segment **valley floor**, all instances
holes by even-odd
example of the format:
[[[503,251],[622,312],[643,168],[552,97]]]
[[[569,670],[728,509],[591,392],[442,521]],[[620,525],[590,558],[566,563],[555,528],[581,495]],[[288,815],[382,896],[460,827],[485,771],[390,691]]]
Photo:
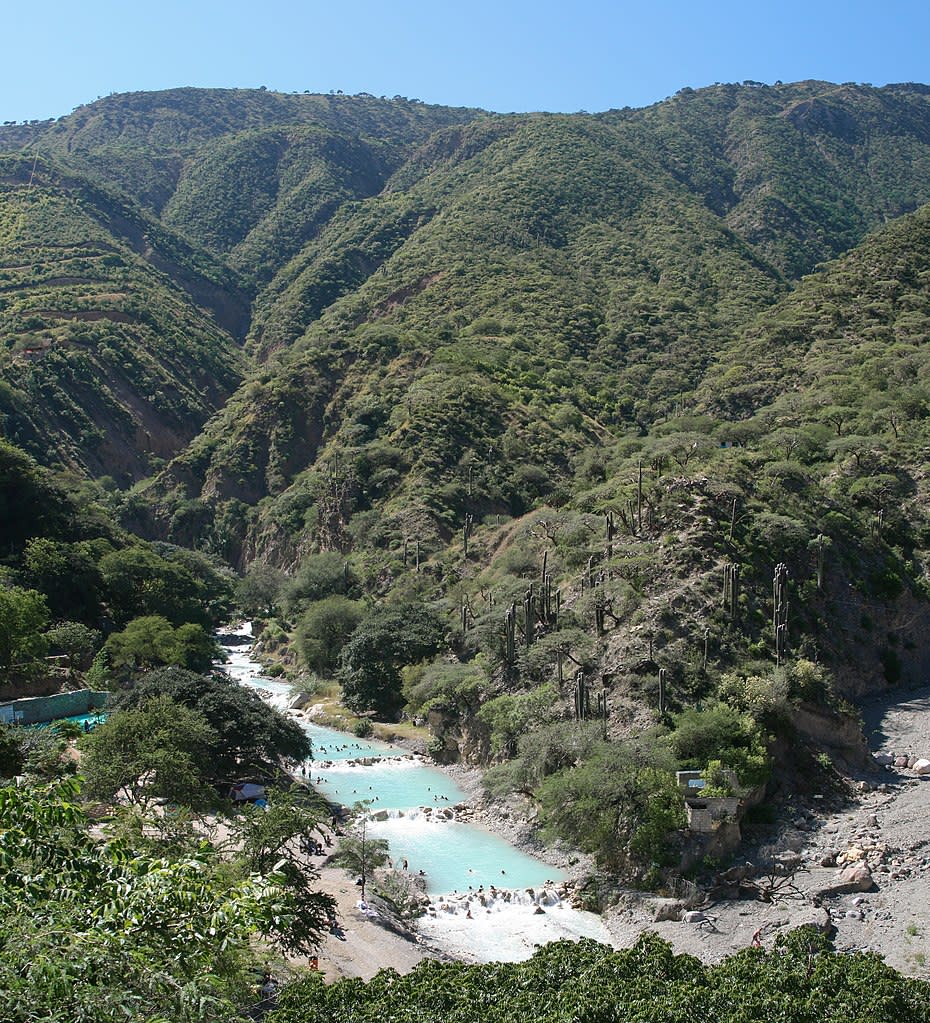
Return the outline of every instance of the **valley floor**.
[[[897,970],[912,976],[930,978],[930,778],[920,779],[907,769],[886,768],[859,782],[864,790],[840,808],[785,804],[774,847],[801,862],[795,883],[807,897],[769,905],[753,901],[724,901],[700,907],[706,919],[693,921],[655,920],[657,900],[649,895],[631,894],[604,917],[611,943],[618,947],[630,946],[644,930],[653,930],[671,943],[677,952],[692,954],[711,963],[758,940],[770,947],[777,935],[808,921],[830,927],[838,950],[872,950]],[[344,871],[324,867],[321,885],[338,899],[346,940],[328,937],[319,961],[330,980],[342,976],[370,977],[384,966],[406,972],[424,957],[450,954],[470,960],[467,942],[460,942],[468,925],[456,915],[428,926],[429,934],[412,941],[389,931],[357,910],[358,891]],[[873,750],[921,757],[930,753],[930,687],[904,694],[897,692],[873,700],[863,708],[866,734]],[[871,890],[841,895],[820,894],[836,880],[838,869],[820,863],[848,850],[869,864],[874,882]],[[520,937],[528,955],[534,942],[550,940],[553,920],[541,915],[525,917],[527,932]]]

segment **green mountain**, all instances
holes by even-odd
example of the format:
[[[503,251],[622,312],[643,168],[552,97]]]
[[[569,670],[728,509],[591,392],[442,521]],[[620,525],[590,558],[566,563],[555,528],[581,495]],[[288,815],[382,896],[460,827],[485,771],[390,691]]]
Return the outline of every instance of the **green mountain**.
[[[47,463],[80,467],[92,475],[110,475],[125,483],[150,473],[157,459],[169,458],[194,437],[208,417],[220,407],[241,378],[244,364],[236,337],[247,323],[248,306],[235,274],[118,197],[33,157],[0,156],[0,311],[0,414],[6,435]]]
[[[459,502],[438,497],[449,471],[479,451],[493,462],[512,457],[492,450],[501,439],[517,444],[528,473],[546,481],[529,487],[495,467],[486,510],[511,511],[529,507],[559,481],[571,456],[602,437],[648,427],[686,405],[707,369],[750,321],[790,288],[798,271],[856,242],[883,220],[926,200],[927,93],[919,87],[882,90],[803,83],[784,87],[724,86],[682,94],[651,109],[598,115],[489,117],[441,129],[409,155],[378,196],[342,207],[255,298],[249,346],[266,363],[177,467],[186,499],[254,502],[279,493],[318,461],[361,457],[385,445],[406,452],[361,507],[391,497],[401,505],[414,495],[432,505],[440,533],[464,513]],[[915,158],[887,182],[888,153],[899,140]],[[857,132],[842,118],[822,112],[849,108],[860,118]],[[398,414],[402,394],[409,394],[407,417]],[[425,395],[424,426],[415,421]]]
[[[53,122],[0,128],[0,143],[18,151],[7,159],[3,403],[7,434],[43,459],[130,481],[157,472],[124,502],[124,519],[149,535],[214,551],[240,568],[265,563],[291,571],[321,551],[349,556],[370,598],[426,597],[452,615],[485,599],[489,630],[500,632],[489,589],[515,596],[541,555],[539,517],[551,534],[547,563],[582,628],[594,625],[587,574],[615,584],[615,628],[599,637],[599,671],[638,657],[637,636],[663,634],[681,680],[696,637],[716,615],[717,575],[735,558],[754,589],[740,630],[720,627],[722,664],[768,653],[766,601],[775,562],[805,578],[828,544],[844,570],[802,598],[807,652],[828,646],[829,602],[851,588],[843,623],[896,615],[908,600],[923,608],[922,332],[925,328],[920,257],[930,178],[930,88],[908,84],[881,88],[811,82],[688,89],[653,107],[592,115],[498,114],[365,96],[280,95],[260,90],[188,90],[109,97]],[[899,641],[872,644],[887,677],[907,675],[922,662]],[[627,531],[629,550],[599,541],[605,514]],[[429,575],[414,578],[402,550],[417,542]],[[31,220],[39,197],[55,211]]]

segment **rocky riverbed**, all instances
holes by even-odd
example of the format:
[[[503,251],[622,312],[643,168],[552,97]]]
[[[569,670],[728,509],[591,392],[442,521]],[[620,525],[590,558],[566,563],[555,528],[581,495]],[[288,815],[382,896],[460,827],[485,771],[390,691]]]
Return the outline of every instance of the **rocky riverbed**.
[[[622,946],[631,943],[644,928],[654,929],[678,950],[712,962],[756,941],[768,946],[778,934],[808,922],[830,933],[838,950],[866,950],[878,953],[892,966],[907,975],[930,978],[930,774],[923,774],[921,760],[930,756],[930,688],[872,700],[863,707],[864,728],[875,756],[875,770],[848,781],[848,796],[785,802],[780,809],[776,836],[767,838],[768,847],[748,850],[747,865],[724,873],[738,890],[741,878],[752,884],[767,881],[757,875],[763,863],[780,862],[783,891],[772,904],[744,899],[715,899],[696,905],[686,899],[660,899],[630,894],[606,916],[614,940]]]
[[[838,783],[835,789],[782,800],[777,806],[778,823],[761,848],[746,847],[746,861],[726,870],[708,896],[685,887],[672,898],[628,891],[604,916],[605,931],[599,937],[619,947],[631,945],[644,930],[654,930],[677,949],[713,962],[753,943],[770,946],[779,934],[808,923],[830,934],[838,950],[876,951],[893,967],[910,976],[930,977],[930,694],[930,687],[918,691],[892,692],[863,706],[865,732],[873,751],[874,769]],[[324,869],[325,881],[346,903],[346,915],[355,940],[323,950],[337,974],[369,976],[383,965],[405,970],[425,956],[456,954],[455,942],[462,941],[461,958],[473,958],[464,943],[467,935],[480,929],[464,904],[435,909],[414,941],[390,933],[352,910],[352,891],[341,872]],[[542,847],[534,835],[533,822],[522,799],[495,805],[484,800],[479,771],[461,767],[445,768],[469,795],[468,801],[442,811],[457,819],[480,824],[518,846],[580,878],[591,865],[568,850]],[[547,940],[542,913],[534,905],[515,926],[529,953],[536,942]],[[772,901],[724,897],[723,892],[748,894],[754,888],[774,888]],[[557,890],[564,905],[572,900],[572,882]]]

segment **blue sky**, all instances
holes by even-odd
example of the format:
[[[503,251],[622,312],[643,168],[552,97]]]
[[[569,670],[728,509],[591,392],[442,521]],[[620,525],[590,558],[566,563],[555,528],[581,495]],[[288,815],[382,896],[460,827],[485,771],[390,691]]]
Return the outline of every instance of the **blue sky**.
[[[930,5],[925,0],[768,2],[629,2],[522,0],[432,0],[329,0],[224,0],[6,0],[0,46],[0,121],[58,116],[107,93],[183,86],[258,87],[288,91],[361,91],[498,110],[596,110],[653,103],[683,88],[748,79],[766,82],[807,78],[863,82],[930,81]]]

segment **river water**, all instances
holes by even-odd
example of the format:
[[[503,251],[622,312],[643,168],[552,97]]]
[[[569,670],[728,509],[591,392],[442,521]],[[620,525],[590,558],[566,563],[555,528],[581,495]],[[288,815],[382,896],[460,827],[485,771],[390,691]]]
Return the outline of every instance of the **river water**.
[[[606,942],[610,939],[598,916],[573,910],[557,896],[556,883],[564,878],[563,871],[533,858],[480,826],[450,819],[467,797],[450,776],[401,748],[371,739],[367,740],[299,720],[313,742],[313,758],[297,769],[329,800],[350,807],[360,802],[369,808],[369,835],[386,838],[396,867],[407,861],[409,872],[422,872],[433,903],[418,929],[454,955],[478,961],[523,959],[531,954],[536,944],[559,938],[589,936]],[[263,697],[284,711],[291,696],[288,684],[260,676],[261,666],[251,658],[249,646],[225,645],[226,670],[237,682],[259,691]],[[240,636],[252,636],[249,623],[236,630]]]

